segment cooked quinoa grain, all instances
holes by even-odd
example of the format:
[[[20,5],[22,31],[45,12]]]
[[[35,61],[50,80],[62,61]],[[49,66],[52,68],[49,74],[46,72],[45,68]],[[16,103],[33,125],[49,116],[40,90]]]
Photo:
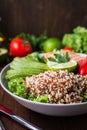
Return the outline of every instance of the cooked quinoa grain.
[[[25,82],[26,85],[28,90],[28,95],[33,94],[37,96],[46,95],[48,95],[49,103],[55,103],[59,104],[64,103],[62,104],[73,103],[77,103],[82,102],[83,98],[82,95],[86,92],[87,86],[87,76],[83,76],[72,73],[67,72],[69,71],[64,70],[60,70],[55,72],[56,71],[49,70],[51,71],[47,71],[43,73],[41,73],[38,75],[34,75],[31,77],[26,77]]]

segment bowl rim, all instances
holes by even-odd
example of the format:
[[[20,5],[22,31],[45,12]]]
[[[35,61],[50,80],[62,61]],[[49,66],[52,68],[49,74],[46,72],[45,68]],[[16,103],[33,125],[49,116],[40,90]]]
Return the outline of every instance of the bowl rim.
[[[76,103],[64,104],[60,104],[52,103],[54,104],[50,103],[45,103],[32,101],[21,97],[16,95],[13,93],[8,89],[7,90],[7,86],[6,88],[2,82],[2,77],[3,73],[7,70],[6,69],[8,70],[8,68],[10,65],[10,63],[8,64],[1,70],[0,75],[0,85],[3,89],[3,90],[9,94],[11,96],[16,99],[30,103],[38,105],[46,106],[50,106],[61,107],[65,107],[70,106],[68,107],[73,106],[77,106],[81,105],[79,106],[83,105],[87,105],[87,102]]]

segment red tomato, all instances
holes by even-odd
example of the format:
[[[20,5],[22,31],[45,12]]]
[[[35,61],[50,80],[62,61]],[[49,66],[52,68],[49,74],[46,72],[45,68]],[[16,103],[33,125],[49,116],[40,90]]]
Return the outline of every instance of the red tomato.
[[[21,38],[15,38],[11,41],[10,46],[11,47],[9,47],[11,55],[15,57],[17,56],[20,57],[26,56],[28,54],[32,53],[32,49],[33,51],[32,46],[29,42],[30,41],[25,40]]]
[[[72,48],[70,47],[64,47],[63,50],[73,51],[72,50]]]
[[[81,68],[80,73],[82,76],[87,75],[87,64],[86,64]]]
[[[79,66],[79,73],[81,69],[85,64],[86,66],[87,63],[87,56],[85,57],[81,60],[80,60],[78,64]]]

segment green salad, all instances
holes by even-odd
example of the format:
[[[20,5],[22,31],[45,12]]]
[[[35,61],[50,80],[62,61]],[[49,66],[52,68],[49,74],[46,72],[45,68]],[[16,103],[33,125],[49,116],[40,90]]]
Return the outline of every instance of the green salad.
[[[70,60],[68,54],[69,53],[64,53],[64,54],[59,51],[57,52],[59,53],[54,53],[53,51],[54,57],[50,57],[47,59],[43,56],[47,53],[41,53],[35,52],[25,57],[21,58],[17,57],[13,59],[13,60],[10,64],[10,69],[7,71],[6,78],[8,81],[8,87],[10,91],[16,95],[24,98],[27,99],[38,102],[42,102],[47,103],[48,101],[48,96],[46,95],[37,96],[31,93],[32,94],[28,95],[27,90],[27,88],[25,84],[25,77],[28,76],[36,75],[44,72],[50,70],[52,70],[52,68],[48,66],[48,60],[51,64],[51,62],[59,66],[63,64],[65,64],[69,62]],[[77,66],[77,62],[75,67],[76,68]]]

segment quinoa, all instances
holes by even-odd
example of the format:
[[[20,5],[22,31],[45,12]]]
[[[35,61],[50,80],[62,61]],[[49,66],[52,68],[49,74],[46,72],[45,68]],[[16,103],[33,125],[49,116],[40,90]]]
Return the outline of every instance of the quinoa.
[[[28,95],[32,94],[31,93],[37,96],[46,95],[48,96],[49,102],[50,103],[62,104],[75,103],[79,103],[83,101],[83,97],[82,95],[86,93],[87,87],[87,76],[83,76],[66,71],[68,70],[64,70],[54,71],[51,70],[47,71],[43,73],[37,74],[39,75],[34,75],[30,77],[26,77],[25,81],[26,87],[27,85]]]

